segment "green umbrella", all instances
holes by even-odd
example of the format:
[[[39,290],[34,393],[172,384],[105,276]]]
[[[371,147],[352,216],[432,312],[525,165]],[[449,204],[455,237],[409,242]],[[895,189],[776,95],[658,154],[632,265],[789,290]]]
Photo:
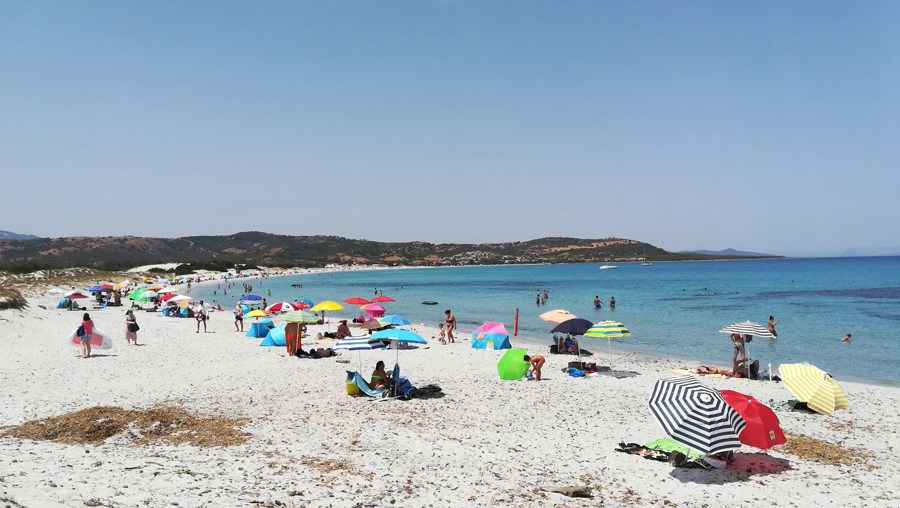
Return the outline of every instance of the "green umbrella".
[[[506,380],[518,380],[524,377],[531,364],[523,359],[527,354],[526,349],[508,349],[498,362],[497,367],[498,373],[501,379]]]
[[[130,300],[145,302],[150,301],[150,298],[145,298],[140,295],[149,291],[147,288],[138,288],[131,292],[128,297]]]
[[[320,318],[317,314],[301,310],[298,310],[284,313],[282,317],[286,322],[314,323],[317,323]]]

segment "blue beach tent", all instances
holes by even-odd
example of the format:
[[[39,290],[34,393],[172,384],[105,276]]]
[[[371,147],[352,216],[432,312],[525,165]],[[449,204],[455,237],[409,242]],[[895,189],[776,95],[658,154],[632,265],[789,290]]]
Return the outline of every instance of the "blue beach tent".
[[[282,347],[286,346],[286,334],[285,330],[286,324],[282,324],[277,327],[271,328],[261,342],[259,346],[278,346]]]
[[[271,328],[275,327],[273,322],[269,317],[258,321],[253,321],[250,326],[248,331],[245,336],[253,338],[261,338],[266,336]]]

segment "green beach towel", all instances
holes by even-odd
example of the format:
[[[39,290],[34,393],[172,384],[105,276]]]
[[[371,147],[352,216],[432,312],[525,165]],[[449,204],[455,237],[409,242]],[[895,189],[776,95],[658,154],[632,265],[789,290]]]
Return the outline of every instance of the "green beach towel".
[[[665,438],[661,439],[658,439],[645,444],[644,447],[665,451],[667,452],[678,451],[695,458],[701,457],[704,455],[696,450],[690,449],[686,446],[670,438]]]

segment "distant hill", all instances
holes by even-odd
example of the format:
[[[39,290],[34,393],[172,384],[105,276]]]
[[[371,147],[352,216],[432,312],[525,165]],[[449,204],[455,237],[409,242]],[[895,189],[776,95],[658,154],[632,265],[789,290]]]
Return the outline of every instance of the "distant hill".
[[[22,234],[1,230],[0,231],[0,240],[28,240],[40,238],[34,235]]]
[[[684,251],[678,252],[681,254],[699,254],[711,256],[724,257],[779,257],[771,254],[744,251],[740,251],[730,248],[727,249],[718,251],[706,250]]]

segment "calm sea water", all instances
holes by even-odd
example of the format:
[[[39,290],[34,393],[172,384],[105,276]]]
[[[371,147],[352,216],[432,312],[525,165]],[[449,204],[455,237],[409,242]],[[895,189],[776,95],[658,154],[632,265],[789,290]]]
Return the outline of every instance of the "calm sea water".
[[[515,315],[519,309],[519,335],[511,340],[515,344],[550,346],[550,325],[537,317],[542,312],[561,308],[595,322],[609,318],[623,322],[632,333],[631,337],[612,340],[612,353],[618,355],[633,351],[676,357],[730,367],[732,348],[727,336],[717,331],[731,323],[750,320],[764,325],[772,314],[779,322],[777,339],[755,338],[749,345],[749,354],[764,365],[809,361],[839,378],[894,383],[900,382],[897,338],[900,331],[900,257],[869,257],[697,262],[658,262],[648,267],[637,264],[620,264],[616,270],[600,270],[598,264],[467,267],[358,271],[243,280],[254,285],[254,292],[272,302],[302,298],[341,301],[352,296],[373,297],[376,290],[397,299],[385,305],[390,313],[403,315],[414,323],[438,324],[443,318],[445,308],[454,310],[460,330],[467,335],[484,321],[503,321],[512,334]],[[225,296],[214,286],[194,290],[193,296],[232,307],[241,296],[239,285]],[[602,354],[608,351],[607,340],[583,339],[582,346]],[[549,300],[543,305],[535,304],[536,291],[549,290]],[[348,305],[337,315],[352,316],[361,314]],[[596,294],[604,301],[603,309],[594,310],[593,299]],[[839,340],[849,332],[854,336],[849,344]],[[618,307],[612,311],[607,304],[613,295]],[[438,301],[439,305],[422,305],[425,300]],[[302,282],[302,289],[290,285]]]

